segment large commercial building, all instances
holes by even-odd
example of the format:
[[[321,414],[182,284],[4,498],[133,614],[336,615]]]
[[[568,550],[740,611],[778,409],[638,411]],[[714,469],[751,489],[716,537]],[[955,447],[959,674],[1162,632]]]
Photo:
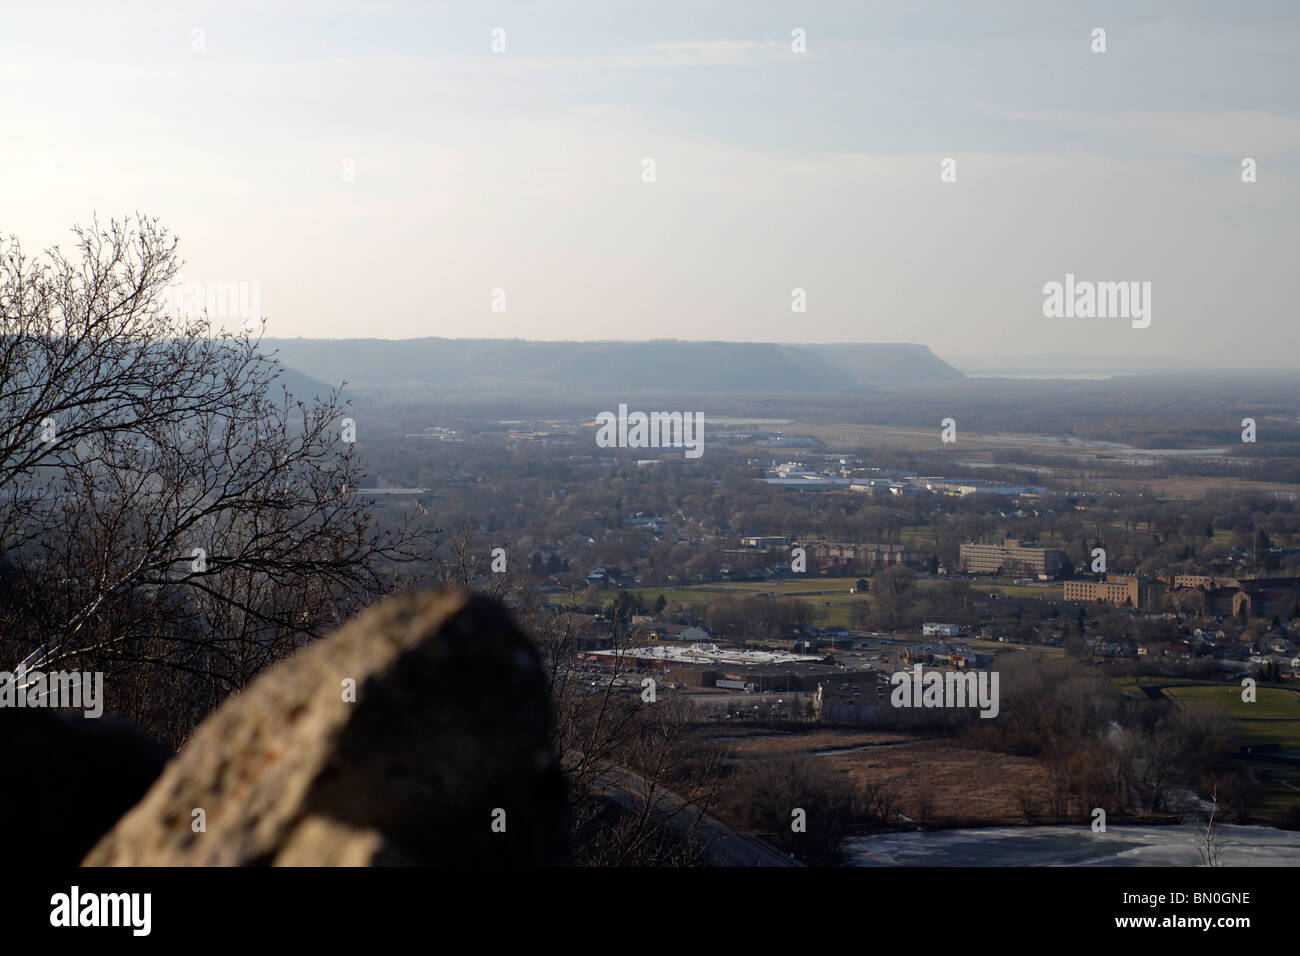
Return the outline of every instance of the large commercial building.
[[[1057,575],[1068,557],[1062,550],[1023,545],[1018,539],[1008,538],[1002,544],[975,543],[961,544],[959,551],[960,570],[966,573],[1001,575],[1024,575],[1035,576],[1040,574]]]
[[[1110,576],[1104,581],[1073,581],[1064,583],[1064,600],[1069,601],[1103,602],[1123,606],[1140,607],[1145,603],[1146,591],[1135,576]]]
[[[1300,577],[1250,578],[1234,578],[1200,575],[1175,575],[1172,580],[1172,588],[1164,597],[1163,603],[1176,610],[1195,613],[1256,617],[1277,617],[1287,621],[1300,607]]]
[[[713,688],[719,686],[734,688],[752,684],[756,691],[815,691],[819,682],[834,680],[875,681],[874,672],[871,668],[846,669],[838,664],[827,663],[824,657],[723,647],[708,643],[698,643],[685,648],[661,645],[591,652],[586,660],[616,669],[655,673],[663,681],[680,683],[689,687]]]
[[[855,567],[868,568],[880,568],[897,565],[918,566],[922,560],[921,553],[902,544],[895,544],[872,542],[848,542],[812,541],[805,544],[808,555],[824,567],[847,568]]]

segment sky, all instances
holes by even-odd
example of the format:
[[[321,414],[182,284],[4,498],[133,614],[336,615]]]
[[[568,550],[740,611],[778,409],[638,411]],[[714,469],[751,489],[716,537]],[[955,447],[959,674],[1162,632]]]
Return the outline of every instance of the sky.
[[[343,3],[339,2],[5,3],[0,41],[0,233],[18,237],[28,254],[69,239],[72,224],[139,213],[158,218],[181,238],[185,282],[251,288],[270,337],[480,337],[923,343],[947,359],[1096,355],[1242,368],[1294,367],[1300,354],[1300,272],[1295,263],[1300,227],[1300,6],[1269,2],[747,2]],[[1150,283],[1150,325],[1139,329],[1124,318],[1046,318],[1045,283],[1078,281]],[[1241,181],[1244,158],[1255,160],[1255,182]],[[1094,29],[1105,29],[1105,52],[1094,52]],[[956,181],[941,181],[948,158]]]

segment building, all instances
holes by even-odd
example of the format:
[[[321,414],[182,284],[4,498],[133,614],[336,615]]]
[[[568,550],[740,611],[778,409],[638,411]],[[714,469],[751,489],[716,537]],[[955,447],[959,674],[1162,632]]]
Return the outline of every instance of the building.
[[[1215,586],[1215,578],[1207,575],[1189,575],[1181,574],[1172,576],[1172,587],[1177,588],[1200,588],[1204,590],[1212,590]],[[1218,579],[1225,582],[1236,583],[1230,579]]]
[[[906,664],[911,665],[918,663],[936,666],[946,666],[962,668],[989,666],[992,659],[990,655],[976,655],[969,646],[963,643],[909,646],[904,649],[903,659]]]
[[[855,493],[882,496],[886,496],[893,493],[894,489],[900,489],[904,487],[902,483],[886,478],[854,478],[848,490]]]
[[[709,641],[709,634],[700,627],[674,624],[658,624],[649,628],[647,632],[647,640],[656,643],[667,642],[690,643],[700,643]]]
[[[1108,575],[1106,581],[1071,581],[1064,584],[1064,600],[1069,601],[1100,602],[1136,608],[1143,606],[1147,596],[1146,590],[1135,576]]]
[[[771,477],[756,479],[770,485],[812,491],[846,490],[855,481],[852,479],[809,475],[809,476],[783,478],[779,477]]]
[[[959,635],[960,629],[959,625],[938,623],[923,623],[922,628],[922,634],[925,636],[932,636],[955,637]]]
[[[666,682],[677,682],[689,687],[716,688],[719,680],[731,682],[728,686],[753,684],[756,692],[775,691],[780,692],[815,691],[818,683],[830,680],[866,682],[875,680],[875,671],[869,668],[847,668],[818,656],[722,647],[711,643],[698,643],[686,647],[657,645],[590,652],[585,658],[590,662],[620,669],[654,673]]]
[[[871,722],[896,718],[897,713],[888,700],[889,685],[885,674],[855,675],[849,680],[828,679],[824,681],[819,681],[811,702],[816,719],[827,722]]]
[[[1251,617],[1277,617],[1288,621],[1300,607],[1300,577],[1252,578],[1234,578],[1199,575],[1175,575],[1172,580],[1172,589],[1164,600],[1169,607],[1183,612]]]
[[[996,494],[1014,498],[1023,495],[1040,495],[1046,493],[1046,489],[1032,486],[1013,486],[988,484],[981,481],[965,481],[927,480],[924,485],[925,489],[933,493],[956,497],[966,497],[978,494]]]
[[[859,567],[865,569],[881,568],[898,565],[916,566],[921,564],[922,557],[920,552],[900,544],[890,544],[871,542],[847,542],[813,541],[804,545],[808,555],[823,567],[842,568]]]
[[[740,539],[741,548],[756,551],[783,551],[789,549],[789,539],[785,536],[745,536]]]
[[[999,575],[1019,575],[1032,576],[1042,574],[1052,576],[1059,574],[1067,559],[1065,551],[1022,544],[1018,539],[1008,538],[1001,544],[977,543],[961,544],[959,551],[959,569],[965,573]]]

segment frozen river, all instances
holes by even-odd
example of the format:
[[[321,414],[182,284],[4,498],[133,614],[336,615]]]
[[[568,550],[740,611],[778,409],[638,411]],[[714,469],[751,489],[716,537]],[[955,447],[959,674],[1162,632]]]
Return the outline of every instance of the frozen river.
[[[1093,833],[1087,824],[1075,826],[1003,827],[923,832],[917,831],[856,838],[849,842],[848,855],[853,866],[1201,866],[1198,848],[1203,838],[1203,828],[1191,823],[1175,826],[1110,826],[1105,833]],[[1228,825],[1218,828],[1222,845],[1221,866],[1300,866],[1300,832],[1265,827]]]

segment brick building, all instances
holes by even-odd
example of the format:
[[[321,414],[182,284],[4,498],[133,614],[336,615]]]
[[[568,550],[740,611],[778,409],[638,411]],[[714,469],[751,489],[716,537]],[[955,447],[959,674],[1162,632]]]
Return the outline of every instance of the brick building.
[[[1000,544],[974,542],[960,545],[959,554],[959,569],[966,573],[998,575],[1018,575],[1035,576],[1039,574],[1057,575],[1068,558],[1064,551],[1023,544],[1017,539],[1007,538]]]
[[[1064,600],[1073,601],[1100,602],[1136,608],[1142,607],[1148,594],[1136,576],[1108,575],[1106,581],[1072,581],[1064,583]]]
[[[890,544],[874,542],[847,542],[813,541],[805,545],[809,557],[823,567],[868,570],[898,565],[919,566],[922,561],[921,553],[902,544]]]

